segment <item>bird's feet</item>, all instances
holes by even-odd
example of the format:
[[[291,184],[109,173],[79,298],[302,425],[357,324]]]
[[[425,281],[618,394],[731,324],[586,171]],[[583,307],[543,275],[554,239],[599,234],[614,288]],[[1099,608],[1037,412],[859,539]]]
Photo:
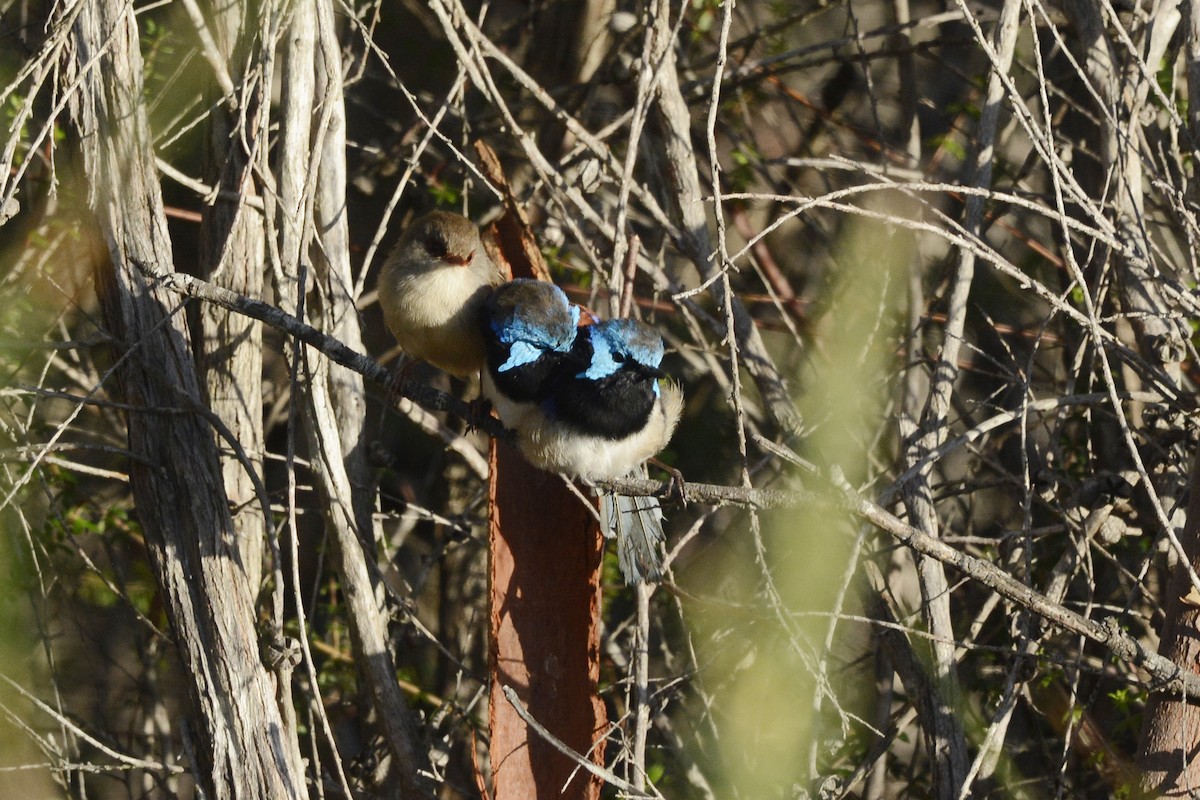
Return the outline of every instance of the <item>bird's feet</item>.
[[[465,417],[465,421],[467,426],[467,430],[471,431],[481,427],[484,421],[491,419],[493,406],[490,401],[486,398],[482,396],[478,396],[467,403],[467,411]]]
[[[688,503],[686,487],[686,482],[681,472],[677,469],[660,461],[656,458],[651,458],[650,462],[667,472],[670,476],[669,484],[667,494],[673,503],[685,507]]]
[[[411,372],[418,361],[402,354],[399,363],[392,371],[387,387],[390,404],[395,405],[403,396],[403,389],[409,378]]]

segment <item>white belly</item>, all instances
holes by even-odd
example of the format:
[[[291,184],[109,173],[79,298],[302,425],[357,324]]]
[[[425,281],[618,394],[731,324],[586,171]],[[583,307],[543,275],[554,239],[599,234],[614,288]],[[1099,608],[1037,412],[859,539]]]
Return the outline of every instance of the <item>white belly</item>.
[[[520,449],[530,462],[548,471],[565,473],[585,480],[614,479],[625,476],[635,467],[662,450],[670,440],[682,410],[682,395],[676,386],[664,382],[661,395],[644,428],[620,440],[613,440],[585,434],[559,421],[548,419],[540,413],[526,418],[525,424],[518,428]]]

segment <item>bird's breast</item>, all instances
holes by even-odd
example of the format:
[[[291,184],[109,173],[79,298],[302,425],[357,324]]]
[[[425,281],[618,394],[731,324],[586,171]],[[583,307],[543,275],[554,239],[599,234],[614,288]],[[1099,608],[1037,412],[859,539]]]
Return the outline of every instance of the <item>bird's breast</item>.
[[[396,330],[392,318],[402,327],[437,327],[460,315],[467,304],[481,302],[487,282],[477,272],[461,267],[444,267],[421,273],[397,275],[387,291],[381,286],[381,300],[389,326]]]

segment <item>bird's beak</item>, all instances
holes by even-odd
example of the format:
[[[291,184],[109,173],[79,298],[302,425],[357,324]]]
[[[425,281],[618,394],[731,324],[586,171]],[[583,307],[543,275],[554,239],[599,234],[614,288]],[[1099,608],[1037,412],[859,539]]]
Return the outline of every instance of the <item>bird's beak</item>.
[[[667,373],[660,368],[656,367],[652,367],[642,364],[638,364],[638,370],[645,376],[660,379],[667,377]]]
[[[458,266],[469,266],[471,263],[475,254],[475,250],[471,250],[465,257],[454,254],[448,254],[445,258],[445,262]]]

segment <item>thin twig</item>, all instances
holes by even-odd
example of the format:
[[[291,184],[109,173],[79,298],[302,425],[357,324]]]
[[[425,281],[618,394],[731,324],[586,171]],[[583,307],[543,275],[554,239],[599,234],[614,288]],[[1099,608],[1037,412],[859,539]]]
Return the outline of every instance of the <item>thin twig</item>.
[[[520,718],[548,743],[558,751],[569,758],[586,771],[633,797],[644,798],[662,798],[660,793],[649,794],[637,788],[610,771],[603,768],[576,752],[556,737],[536,720],[523,705],[514,689],[507,685],[502,687],[503,693]]]

